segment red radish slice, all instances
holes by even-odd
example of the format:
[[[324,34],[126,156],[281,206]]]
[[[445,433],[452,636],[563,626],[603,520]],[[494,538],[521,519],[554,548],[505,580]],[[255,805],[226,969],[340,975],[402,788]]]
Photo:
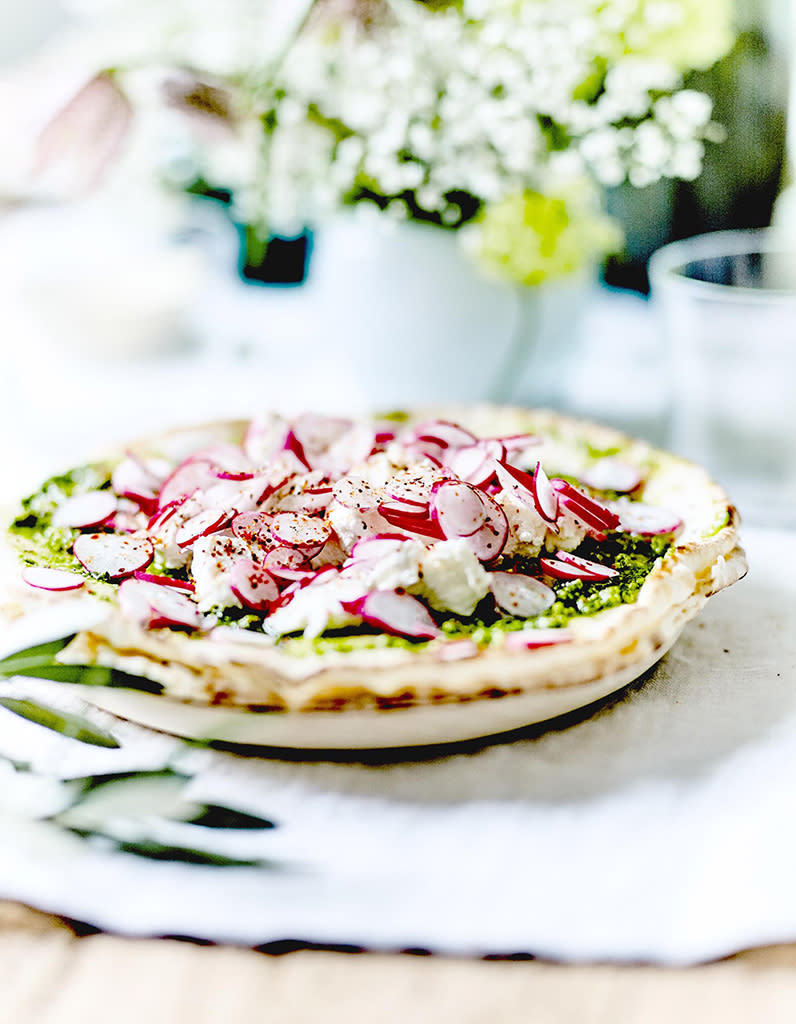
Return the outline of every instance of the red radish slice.
[[[255,464],[261,465],[273,458],[283,446],[286,430],[286,423],[279,416],[273,416],[264,421],[252,420],[247,426],[242,446],[244,454]]]
[[[616,508],[620,518],[620,526],[626,532],[647,536],[663,535],[677,532],[682,525],[682,521],[676,513],[668,509],[639,502],[622,501],[617,503]]]
[[[450,539],[466,536],[471,536],[483,527],[487,520],[488,511],[483,494],[470,484],[463,482],[446,481],[435,486],[432,491],[431,507],[431,516],[439,525],[446,538]]]
[[[137,570],[132,574],[136,580],[152,583],[161,586],[169,587],[188,592],[193,593],[196,587],[193,582],[167,576],[150,573],[143,570]]]
[[[397,552],[410,538],[401,534],[379,534],[362,538],[354,543],[351,553],[355,560],[378,560],[385,556]]]
[[[554,523],[558,514],[558,497],[549,480],[540,462],[537,463],[533,476],[532,491],[536,508],[540,515],[549,523]]]
[[[439,540],[446,539],[437,522],[426,516],[413,514],[408,515],[404,512],[391,511],[383,505],[380,508],[380,513],[383,519],[392,526],[410,533]]]
[[[505,633],[504,646],[510,650],[524,650],[570,642],[573,638],[573,634],[565,629],[552,627],[548,628],[527,629],[521,631]]]
[[[344,602],[343,607],[362,617],[365,622],[378,627],[392,634],[417,639],[435,639],[443,635],[432,619],[426,607],[413,596],[392,591],[376,591],[355,602]]]
[[[290,510],[310,514],[324,511],[329,505],[334,495],[332,488],[325,489],[306,489],[300,493],[291,497],[291,503]]]
[[[412,501],[398,500],[392,500],[379,504],[379,512],[386,518],[388,514],[392,514],[402,516],[427,518],[429,514],[429,504]]]
[[[375,444],[379,446],[384,446],[395,440],[396,436],[396,432],[391,429],[382,429],[377,427],[374,437]]]
[[[85,578],[78,574],[70,571],[53,568],[37,566],[31,566],[22,570],[21,577],[26,584],[34,588],[55,592],[62,592],[80,589],[85,583]]]
[[[304,451],[308,453],[317,453],[327,450],[333,443],[354,426],[353,421],[348,419],[326,416],[313,413],[303,413],[292,424],[293,433],[301,444]]]
[[[611,567],[559,551],[556,558],[540,558],[540,565],[547,574],[555,578],[566,580],[582,579],[588,581],[605,581],[618,575],[617,571]]]
[[[540,614],[552,606],[555,601],[555,592],[540,580],[517,573],[501,572],[492,572],[490,580],[490,588],[498,605],[505,611],[514,616],[521,618],[530,618]]]
[[[558,499],[540,463],[537,461],[533,476],[503,461],[496,463],[497,478],[503,488],[522,504],[532,509],[544,520],[551,525],[555,522],[558,512]]]
[[[323,519],[298,512],[283,512],[275,515],[272,520],[270,528],[272,537],[282,544],[294,547],[305,547],[323,545],[329,538],[332,532],[331,528]]]
[[[118,597],[121,610],[126,617],[150,629],[174,626],[180,627],[197,628],[201,623],[201,617],[195,604],[187,594],[178,590],[150,582],[134,579],[123,582],[119,589]]]
[[[486,487],[495,477],[495,462],[506,460],[506,449],[498,440],[490,439],[457,449],[450,453],[446,467],[460,479],[480,488]]]
[[[513,453],[541,443],[543,439],[537,435],[525,433],[524,434],[506,435],[496,439],[505,447],[509,453]]]
[[[264,567],[271,575],[280,579],[295,581],[307,580],[315,576],[315,571],[311,567],[309,559],[296,549],[287,547],[277,547],[267,554],[263,563]]]
[[[196,460],[181,463],[167,479],[164,483],[158,496],[158,503],[160,510],[180,499],[187,497],[217,481],[213,467],[209,462]]]
[[[176,514],[178,509],[190,499],[191,494],[172,501],[163,507],[148,520],[147,527],[148,531],[157,531]]]
[[[56,527],[85,528],[96,526],[102,524],[110,518],[117,509],[117,497],[109,490],[100,490],[78,495],[68,498],[55,510],[52,516],[52,525]]]
[[[556,552],[556,558],[561,561],[590,572],[594,572],[603,574],[608,578],[618,575],[618,572],[614,568],[580,556],[575,555],[570,552],[560,550]]]
[[[479,560],[486,563],[492,562],[500,556],[506,544],[509,533],[509,526],[507,518],[501,506],[494,501],[489,495],[481,493],[487,508],[487,520],[481,528],[470,536],[463,538]]]
[[[437,656],[441,661],[458,661],[468,659],[479,655],[479,649],[478,645],[468,638],[464,638],[447,642],[438,649]]]
[[[179,547],[183,548],[193,543],[201,537],[206,536],[218,530],[228,522],[229,514],[223,509],[216,508],[204,510],[190,517],[180,526],[175,535],[175,541]]]
[[[105,524],[115,532],[122,533],[133,533],[145,527],[147,521],[145,516],[141,513],[131,512],[122,510],[117,512]]]
[[[242,559],[235,564],[229,574],[229,582],[231,591],[241,602],[244,606],[259,611],[266,611],[279,598],[279,589],[273,577],[265,570],[250,559]]]
[[[595,463],[579,475],[581,482],[597,490],[609,490],[621,493],[628,493],[635,490],[641,484],[643,477],[639,470],[634,466],[621,460],[606,456]]]
[[[285,438],[284,445],[284,450],[294,455],[304,469],[309,470],[313,468],[301,442],[293,430],[289,430]]]
[[[444,449],[461,447],[475,443],[478,439],[472,433],[459,425],[448,421],[440,420],[433,420],[421,424],[413,429],[412,441],[428,442]]]
[[[367,511],[375,507],[378,502],[378,497],[372,487],[365,481],[356,476],[342,478],[334,486],[333,492],[336,500],[346,508],[355,509],[361,512]]]
[[[111,534],[95,533],[93,534],[82,534],[75,539],[73,550],[75,556],[90,573],[116,580],[132,575],[136,570],[144,569],[152,561],[154,550],[152,543],[147,539]]]
[[[128,457],[124,459],[114,468],[111,480],[112,487],[115,493],[121,497],[127,498],[135,502],[150,515],[157,509],[157,494],[161,481],[150,473],[141,462]]]
[[[420,462],[427,459],[437,466],[441,468],[445,452],[445,448],[428,440],[424,441],[418,440],[405,445],[405,451],[410,460],[414,462]]]
[[[270,542],[269,525],[272,518],[270,514],[259,511],[248,511],[236,515],[232,520],[230,525],[234,535],[249,544],[256,542]]]
[[[592,498],[563,480],[557,478],[550,481],[551,485],[560,495],[560,501],[578,518],[586,525],[598,530],[615,529],[619,524],[619,517],[614,511],[604,504]]]

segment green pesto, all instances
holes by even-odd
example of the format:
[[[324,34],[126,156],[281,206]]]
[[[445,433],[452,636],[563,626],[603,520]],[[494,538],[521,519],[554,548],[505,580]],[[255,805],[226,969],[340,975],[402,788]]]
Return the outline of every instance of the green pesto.
[[[76,468],[66,473],[49,478],[37,491],[22,500],[20,510],[9,528],[10,540],[24,565],[38,565],[78,572],[86,576],[91,582],[89,589],[100,596],[109,596],[112,592],[111,587],[98,581],[87,572],[72,553],[73,542],[80,532],[76,529],[52,526],[51,520],[54,509],[68,497],[107,487],[110,483],[110,467],[102,464],[93,464]]]

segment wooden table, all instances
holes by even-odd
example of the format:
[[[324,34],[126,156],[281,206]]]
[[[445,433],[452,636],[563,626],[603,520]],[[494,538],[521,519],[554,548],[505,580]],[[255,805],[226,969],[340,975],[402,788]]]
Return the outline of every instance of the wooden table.
[[[796,1018],[796,944],[751,950],[724,961],[688,969],[601,965],[565,966],[539,961],[490,961],[423,956],[337,953],[305,950],[277,956],[249,950],[168,940],[133,940],[102,934],[80,937],[64,922],[13,903],[0,902],[0,1024],[237,1024],[269,1022],[420,1024],[532,1021],[565,1024],[661,1024],[716,1021],[722,1024],[791,1024]]]

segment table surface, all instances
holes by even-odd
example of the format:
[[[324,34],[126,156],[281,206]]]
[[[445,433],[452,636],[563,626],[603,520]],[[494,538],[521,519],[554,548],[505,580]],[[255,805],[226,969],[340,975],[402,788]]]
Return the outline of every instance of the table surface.
[[[113,1020],[115,1024],[181,1024],[216,1024],[223,1020],[272,1020],[346,1022],[416,1022],[550,1021],[559,1024],[649,1024],[717,1020],[723,1024],[792,1023],[796,1005],[796,944],[747,951],[720,962],[684,969],[604,965],[566,966],[540,961],[491,961],[426,956],[301,950],[279,955],[224,946],[204,946],[176,940],[136,940],[101,934],[78,937],[66,923],[15,903],[0,902],[0,1023],[7,1024],[91,1024]]]

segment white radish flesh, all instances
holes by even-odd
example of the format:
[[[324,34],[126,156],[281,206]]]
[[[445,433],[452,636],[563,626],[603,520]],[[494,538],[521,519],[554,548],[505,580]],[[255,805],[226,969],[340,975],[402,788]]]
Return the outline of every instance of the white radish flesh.
[[[383,629],[389,633],[416,639],[433,639],[444,635],[434,622],[425,606],[417,599],[408,594],[402,594],[395,591],[376,591],[368,595],[356,603],[356,612],[368,623]]]
[[[298,512],[282,512],[273,517],[270,528],[273,538],[282,544],[294,547],[314,547],[324,544],[331,535],[331,527],[322,519]]]
[[[147,628],[153,629],[171,626],[197,628],[201,623],[201,617],[197,607],[188,595],[178,590],[146,581],[132,579],[124,581],[119,589],[118,596],[119,604],[123,614],[128,618]]]
[[[70,571],[40,566],[31,566],[22,570],[21,577],[26,584],[34,588],[55,592],[64,592],[78,589],[84,586],[85,578],[78,574]]]
[[[581,482],[597,490],[609,490],[621,493],[627,493],[636,489],[642,481],[642,475],[636,467],[624,461],[611,457],[604,457],[578,475]]]
[[[432,518],[439,524],[440,528],[447,539],[471,536],[483,527],[487,520],[488,512],[482,493],[473,486],[465,482],[446,481],[435,486],[432,492],[430,508]]]
[[[274,579],[263,567],[248,559],[241,559],[233,567],[229,575],[229,583],[231,591],[241,602],[244,606],[257,611],[266,611],[279,598],[279,589]]]
[[[73,496],[68,498],[52,513],[52,525],[58,527],[81,528],[88,528],[99,525],[107,521],[115,513],[117,506],[117,500],[114,494],[108,490],[101,490]]]
[[[132,575],[135,571],[144,569],[151,562],[154,555],[153,545],[148,539],[102,533],[82,534],[75,539],[73,550],[75,556],[90,573],[116,580]]]
[[[190,517],[180,526],[175,535],[175,543],[182,548],[192,544],[201,537],[207,536],[224,526],[229,518],[228,514],[225,510],[216,508],[204,510]]]
[[[622,501],[616,503],[615,508],[619,515],[621,528],[626,532],[644,536],[662,535],[676,533],[682,525],[682,521],[676,513],[668,509],[639,502]]]
[[[517,573],[501,572],[492,572],[490,580],[490,588],[500,608],[512,615],[521,618],[529,618],[541,614],[552,606],[555,600],[555,592],[540,580]]]

